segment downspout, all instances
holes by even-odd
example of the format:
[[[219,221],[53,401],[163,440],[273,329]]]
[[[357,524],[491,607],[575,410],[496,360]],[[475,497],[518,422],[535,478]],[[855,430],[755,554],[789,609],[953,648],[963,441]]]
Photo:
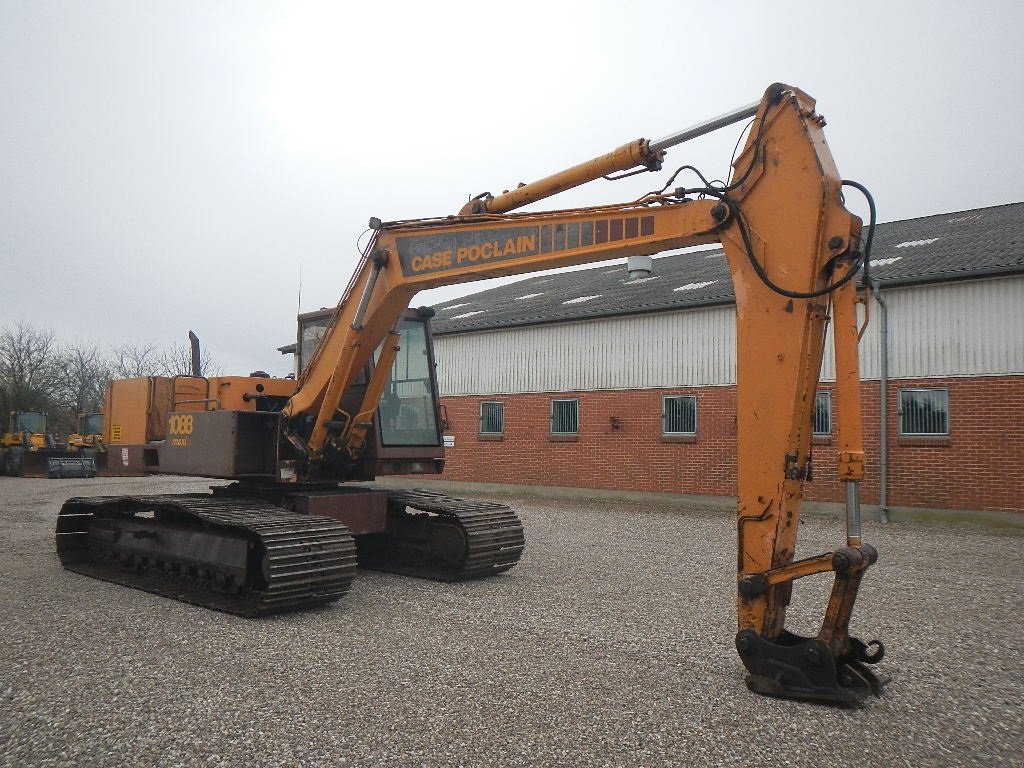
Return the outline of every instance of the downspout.
[[[871,285],[873,294],[880,307],[879,352],[880,361],[879,452],[879,479],[880,487],[879,492],[880,522],[889,523],[887,476],[888,443],[887,414],[887,395],[889,371],[888,344],[888,308],[877,283],[872,280]]]

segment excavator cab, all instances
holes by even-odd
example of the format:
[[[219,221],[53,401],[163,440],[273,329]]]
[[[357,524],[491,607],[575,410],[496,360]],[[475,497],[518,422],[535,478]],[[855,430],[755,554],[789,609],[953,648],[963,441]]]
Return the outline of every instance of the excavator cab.
[[[381,397],[376,418],[378,447],[421,446],[441,446],[439,425],[439,401],[429,320],[433,311],[418,310],[406,313],[398,325],[399,351],[392,365],[390,379]],[[298,319],[298,333],[296,347],[296,371],[300,374],[305,370],[330,324],[333,310],[321,310],[300,315]],[[346,402],[355,407],[365,394],[365,388],[381,356],[382,347],[374,353],[373,363],[364,370],[346,396]]]
[[[389,383],[378,408],[380,446],[384,448],[403,446],[441,446],[441,438],[438,426],[438,395],[431,340],[426,323],[423,319],[403,319],[399,326],[400,350],[393,364]]]
[[[30,444],[25,448],[35,448],[52,447],[47,445],[47,416],[45,412],[31,411],[12,411],[10,414],[8,435],[5,441],[9,444],[21,444],[27,440]]]
[[[76,432],[67,437],[67,446],[69,450],[103,450],[102,442],[104,421],[102,413],[83,413],[78,415]]]
[[[103,413],[88,413],[79,415],[79,421],[78,428],[79,434],[86,436],[93,436],[102,435],[103,431]]]
[[[430,320],[434,310],[422,308],[406,311],[395,327],[398,335],[397,352],[391,349],[389,374],[365,438],[365,449],[355,466],[351,479],[371,480],[378,476],[400,474],[437,474],[444,469],[444,453],[440,424],[440,406]],[[304,370],[331,321],[332,310],[300,315],[296,352],[298,373]],[[382,344],[343,396],[339,410],[341,420],[347,425],[356,416],[386,352],[386,345]]]
[[[333,308],[300,314],[298,318],[298,330],[295,351],[296,375],[301,374],[310,362],[322,338],[328,329],[333,312]]]

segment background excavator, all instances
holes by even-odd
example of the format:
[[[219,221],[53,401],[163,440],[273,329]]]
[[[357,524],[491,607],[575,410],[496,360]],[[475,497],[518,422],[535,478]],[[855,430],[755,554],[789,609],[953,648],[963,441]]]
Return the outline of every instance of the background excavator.
[[[516,565],[525,542],[518,516],[504,505],[455,499],[425,491],[393,490],[360,483],[382,474],[440,473],[444,462],[429,324],[431,309],[408,309],[417,291],[437,286],[721,242],[733,277],[737,311],[738,550],[736,647],[748,671],[747,687],[765,695],[849,702],[880,691],[887,681],[868,667],[882,659],[882,645],[852,638],[847,630],[858,586],[877,552],[861,540],[858,484],[865,474],[860,417],[856,275],[869,264],[871,228],[862,242],[862,221],[844,207],[842,186],[864,187],[839,178],[811,98],[794,87],[776,84],[756,103],[658,141],[637,140],[593,160],[498,196],[479,195],[454,216],[389,222],[371,219],[373,238],[331,318],[301,327],[297,346],[302,365],[296,380],[264,376],[151,378],[112,382],[106,408],[108,437],[130,433],[148,471],[235,480],[206,494],[72,498],[61,509],[57,525],[57,553],[71,570],[232,612],[255,616],[332,602],[346,591],[358,565],[438,579],[468,579],[502,572]],[[668,147],[750,117],[753,123],[728,185],[710,185],[701,174],[696,188],[666,186],[629,203],[535,213],[509,212],[567,189],[608,175],[660,170]],[[816,557],[794,560],[802,487],[811,474],[811,416],[829,321],[834,325],[839,474],[847,489],[847,533],[844,545]],[[800,637],[785,629],[786,610],[796,578],[833,571],[834,585],[818,636]]]

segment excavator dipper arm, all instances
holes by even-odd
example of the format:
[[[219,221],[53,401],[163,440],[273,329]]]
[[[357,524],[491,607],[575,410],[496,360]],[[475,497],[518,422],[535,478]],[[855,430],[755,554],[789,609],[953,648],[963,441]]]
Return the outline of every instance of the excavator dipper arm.
[[[613,172],[660,168],[667,142],[634,141],[609,154],[498,197],[479,196],[454,217],[382,223],[374,220],[375,234],[317,352],[286,409],[291,439],[314,468],[328,445],[357,457],[382,387],[370,385],[357,418],[337,413],[341,396],[388,335],[417,292],[432,287],[721,242],[729,264],[736,297],[737,338],[738,508],[738,651],[749,671],[748,688],[771,695],[848,702],[880,690],[884,682],[863,665],[881,660],[881,643],[866,644],[848,635],[848,623],[861,578],[877,554],[860,540],[858,484],[864,474],[864,453],[861,445],[855,277],[865,259],[860,250],[862,222],[843,206],[842,186],[811,98],[794,88],[776,83],[758,104],[716,119],[719,126],[754,114],[754,123],[728,186],[654,193],[627,204],[537,213],[508,213],[513,209]],[[802,487],[811,474],[811,418],[830,315],[835,323],[840,478],[847,485],[848,531],[845,547],[814,557],[794,562]],[[804,639],[785,630],[786,609],[795,579],[828,571],[835,572],[835,584],[818,637]],[[682,133],[680,141],[702,132],[698,129]]]

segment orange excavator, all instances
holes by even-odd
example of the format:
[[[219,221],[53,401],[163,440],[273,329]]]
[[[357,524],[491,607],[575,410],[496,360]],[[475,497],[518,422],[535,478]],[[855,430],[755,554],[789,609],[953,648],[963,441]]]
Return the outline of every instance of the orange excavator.
[[[366,484],[377,475],[441,472],[444,460],[427,309],[408,309],[418,291],[438,286],[625,257],[646,257],[666,250],[716,242],[723,245],[734,284],[737,322],[738,548],[736,645],[753,691],[774,696],[849,702],[880,691],[888,680],[870,668],[883,657],[883,645],[850,637],[848,626],[861,579],[878,555],[861,537],[858,485],[864,476],[858,361],[857,275],[868,270],[872,229],[844,207],[843,187],[855,187],[871,198],[860,184],[841,180],[830,155],[814,100],[796,88],[775,83],[759,102],[657,141],[635,140],[603,156],[503,194],[477,196],[454,216],[390,222],[371,219],[372,239],[329,322],[300,330],[301,371],[295,380],[264,376],[112,381],[107,413],[110,434],[139,433],[137,449],[148,471],[235,480],[206,494],[70,499],[58,514],[57,550],[71,570],[247,616],[331,603],[347,590],[357,564],[429,578],[457,580],[497,574],[516,565],[526,541],[517,514],[507,506]],[[660,189],[628,203],[534,213],[514,210],[589,181],[662,169],[667,149],[718,127],[753,118],[728,184],[711,184],[695,169],[698,185],[672,187],[679,171]],[[811,477],[811,418],[829,321],[833,323],[836,363],[837,466],[846,489],[847,529],[843,545],[819,556],[794,560],[803,483]],[[786,630],[786,611],[796,579],[832,571],[835,581],[819,634],[805,638]],[[117,397],[118,386],[137,395]]]

